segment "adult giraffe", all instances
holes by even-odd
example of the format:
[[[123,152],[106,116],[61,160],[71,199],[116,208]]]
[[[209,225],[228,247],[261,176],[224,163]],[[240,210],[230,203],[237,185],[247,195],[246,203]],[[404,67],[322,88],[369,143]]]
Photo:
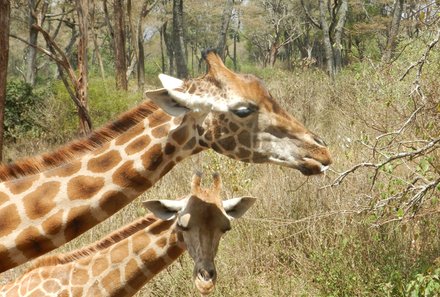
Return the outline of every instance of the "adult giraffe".
[[[115,213],[154,184],[181,160],[208,148],[240,161],[256,163],[273,163],[297,169],[307,175],[318,174],[326,170],[331,162],[330,154],[324,142],[281,108],[274,100],[261,81],[254,76],[237,74],[226,68],[217,54],[209,50],[203,54],[209,70],[202,78],[183,81],[164,75],[159,75],[164,89],[146,92],[147,97],[160,107],[146,101],[85,139],[74,142],[53,152],[0,167],[0,273],[50,251],[66,243]]]
[[[256,200],[251,197],[240,197],[222,201],[220,194],[221,182],[219,175],[214,175],[213,187],[206,189],[201,188],[201,176],[197,174],[193,178],[190,194],[179,200],[152,200],[144,202],[144,206],[164,220],[158,220],[150,214],[129,224],[90,246],[70,253],[39,258],[33,268],[13,282],[0,287],[0,297],[22,297],[26,296],[39,297],[55,296],[86,297],[110,296],[125,297],[132,296],[157,274],[171,264],[187,249],[195,263],[193,277],[196,287],[203,296],[212,292],[215,286],[217,275],[214,261],[221,237],[231,228],[231,220],[241,217]]]

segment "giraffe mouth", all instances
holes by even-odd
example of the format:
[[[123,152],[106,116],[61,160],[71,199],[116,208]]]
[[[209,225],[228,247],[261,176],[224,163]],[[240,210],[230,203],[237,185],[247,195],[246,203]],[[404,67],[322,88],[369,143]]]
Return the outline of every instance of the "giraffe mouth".
[[[213,292],[213,291],[215,287],[215,283],[213,279],[206,279],[203,275],[199,274],[198,274],[194,280],[196,287],[202,296],[204,296],[208,295]]]

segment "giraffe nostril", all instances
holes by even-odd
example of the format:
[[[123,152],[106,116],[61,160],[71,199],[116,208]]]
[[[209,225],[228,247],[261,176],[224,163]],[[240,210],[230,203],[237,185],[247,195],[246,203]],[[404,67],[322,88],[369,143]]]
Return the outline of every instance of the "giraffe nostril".
[[[317,136],[313,136],[314,141],[320,145],[326,147],[327,147],[327,145],[323,139],[322,139]]]

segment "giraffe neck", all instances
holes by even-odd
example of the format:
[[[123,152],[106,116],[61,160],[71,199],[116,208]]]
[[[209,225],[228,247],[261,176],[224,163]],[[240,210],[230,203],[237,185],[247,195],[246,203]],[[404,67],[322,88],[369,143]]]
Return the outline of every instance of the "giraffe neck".
[[[35,174],[0,183],[0,260],[0,273],[50,251],[66,243],[115,213],[153,185],[176,164],[185,158],[204,149],[200,146],[194,123],[191,117],[172,118],[160,110],[156,110],[146,118],[123,133],[78,157],[70,159],[54,167]]]
[[[0,297],[12,297],[18,291],[34,296],[63,295],[63,292],[71,292],[73,296],[132,296],[157,274],[177,259],[186,250],[182,238],[175,230],[175,221],[157,221],[152,223],[146,220],[147,224],[152,224],[144,229],[140,230],[104,249],[93,252],[76,260],[62,264],[38,267],[30,271],[15,282],[0,288]]]

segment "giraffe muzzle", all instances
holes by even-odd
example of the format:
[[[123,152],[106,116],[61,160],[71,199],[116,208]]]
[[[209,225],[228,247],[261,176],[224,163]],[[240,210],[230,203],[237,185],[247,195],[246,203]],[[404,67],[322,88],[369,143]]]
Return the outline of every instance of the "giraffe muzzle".
[[[197,270],[197,273],[194,280],[196,287],[203,297],[213,292],[215,287],[216,277],[216,273],[215,269],[206,269],[202,268]]]

